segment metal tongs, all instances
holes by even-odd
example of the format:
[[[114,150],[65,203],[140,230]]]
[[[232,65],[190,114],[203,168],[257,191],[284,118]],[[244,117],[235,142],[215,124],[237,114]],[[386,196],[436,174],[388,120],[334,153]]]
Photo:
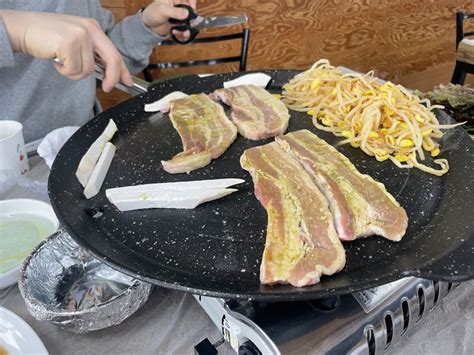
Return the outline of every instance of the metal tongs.
[[[149,89],[150,83],[144,80],[132,75],[133,86],[131,87],[119,82],[114,87],[133,96],[145,93]],[[102,81],[105,75],[105,66],[100,63],[100,58],[96,56],[94,77],[98,80]],[[58,57],[53,60],[57,63],[62,64],[61,60]]]
[[[147,92],[150,85],[150,83],[144,80],[132,75],[133,86],[131,87],[119,82],[115,85],[116,88],[129,94],[132,96],[135,96]],[[102,81],[105,75],[105,67],[101,64],[96,62],[95,67],[95,71],[94,75],[96,79]]]

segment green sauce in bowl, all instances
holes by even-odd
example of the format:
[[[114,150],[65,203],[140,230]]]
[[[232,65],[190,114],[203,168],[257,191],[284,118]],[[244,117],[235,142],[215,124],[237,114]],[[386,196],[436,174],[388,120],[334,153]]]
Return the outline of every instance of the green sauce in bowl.
[[[25,257],[29,255],[32,251],[40,242],[53,233],[56,229],[55,225],[47,218],[33,214],[14,213],[0,216],[0,273],[4,273],[19,265]]]

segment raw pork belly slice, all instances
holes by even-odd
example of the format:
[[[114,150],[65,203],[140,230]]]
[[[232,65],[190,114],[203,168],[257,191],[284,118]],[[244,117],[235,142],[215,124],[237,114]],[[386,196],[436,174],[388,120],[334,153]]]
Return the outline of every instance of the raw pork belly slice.
[[[358,237],[367,236],[376,234],[393,241],[400,241],[406,231],[408,219],[405,211],[387,190],[383,184],[366,175],[360,173],[347,157],[341,154],[333,147],[307,130],[300,130],[275,139],[281,147],[302,164],[304,168],[312,177],[314,182],[326,196],[333,214],[335,225],[341,240],[353,240]]]
[[[232,112],[231,117],[239,132],[244,137],[251,140],[259,140],[284,134],[288,126],[289,118],[289,113],[287,108],[280,100],[276,98],[263,88],[252,85],[243,85],[230,88],[218,89],[210,96],[219,99],[232,108]]]
[[[222,106],[212,100],[206,94],[197,94],[181,99],[173,100],[170,105],[170,118],[174,127],[180,135],[183,146],[183,152],[176,155],[170,160],[162,161],[163,169],[171,174],[189,172],[205,166],[213,159],[217,158],[224,153],[236,138],[237,134],[237,130],[230,120],[226,116]]]
[[[260,269],[260,280],[263,284],[286,283],[299,287],[314,284],[318,282],[322,274],[329,275],[336,273],[345,266],[345,252],[335,230],[331,213],[326,199],[312,181],[308,173],[277,144],[273,142],[265,145],[248,149],[242,155],[240,161],[242,167],[252,175],[255,188],[255,194],[267,212],[268,218],[266,241]]]

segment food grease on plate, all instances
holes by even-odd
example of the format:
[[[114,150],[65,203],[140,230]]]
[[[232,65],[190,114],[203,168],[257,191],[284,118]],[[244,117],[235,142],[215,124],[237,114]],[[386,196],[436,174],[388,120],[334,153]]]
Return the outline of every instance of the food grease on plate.
[[[50,205],[42,201],[30,199],[12,199],[0,201],[0,211],[2,212],[0,216],[0,289],[11,285],[17,282],[20,266],[26,256],[43,240],[57,230],[59,223]]]

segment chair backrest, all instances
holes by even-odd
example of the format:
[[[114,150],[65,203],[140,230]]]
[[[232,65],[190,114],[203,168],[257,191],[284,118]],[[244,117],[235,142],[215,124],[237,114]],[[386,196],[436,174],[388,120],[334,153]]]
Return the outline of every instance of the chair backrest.
[[[457,12],[456,15],[456,49],[464,37],[474,35],[474,31],[466,32],[464,32],[464,21],[471,18],[474,18],[474,13]]]
[[[244,71],[246,70],[250,33],[250,29],[246,28],[238,30],[241,32],[235,32],[217,35],[206,36],[197,38],[185,46],[191,46],[206,43],[213,43],[224,42],[241,39],[240,56],[233,52],[233,55],[215,57],[209,58],[207,55],[205,59],[193,60],[188,60],[184,61],[180,58],[182,60],[151,63],[145,68],[143,72],[144,76],[147,81],[153,81],[153,76],[152,71],[154,70],[189,67],[211,65],[226,63],[239,62],[239,71]],[[179,49],[180,44],[176,44],[174,41],[166,40],[161,43],[160,46],[174,46]]]

